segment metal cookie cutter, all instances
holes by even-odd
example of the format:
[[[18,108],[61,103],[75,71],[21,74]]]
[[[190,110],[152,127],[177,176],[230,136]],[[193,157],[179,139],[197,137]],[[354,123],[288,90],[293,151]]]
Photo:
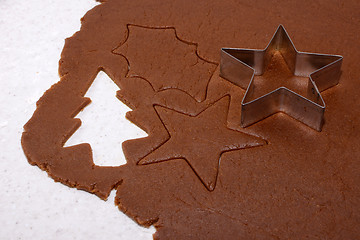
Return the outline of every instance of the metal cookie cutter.
[[[316,130],[321,131],[324,121],[325,104],[320,92],[338,84],[341,73],[342,56],[301,52],[297,51],[295,47],[283,26],[279,25],[268,46],[263,50],[225,48],[221,48],[220,76],[228,80],[238,86],[246,90],[241,105],[241,123],[242,127],[246,127],[267,117],[278,112],[283,112]],[[306,96],[302,96],[292,91],[285,87],[281,87],[262,96],[253,100],[249,99],[254,90],[254,75],[262,75],[275,51],[280,52],[287,65],[294,75],[309,78]]]

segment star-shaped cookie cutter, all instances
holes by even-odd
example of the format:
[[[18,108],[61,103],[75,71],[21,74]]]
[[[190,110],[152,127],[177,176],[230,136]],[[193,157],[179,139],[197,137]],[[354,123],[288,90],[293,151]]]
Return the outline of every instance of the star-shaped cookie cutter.
[[[325,103],[320,93],[325,90],[338,84],[340,78],[342,61],[343,57],[339,55],[333,55],[301,52],[297,51],[287,32],[283,26],[280,24],[275,33],[267,46],[264,50],[225,48],[221,48],[220,76],[240,87],[247,90],[241,102],[241,123],[242,127],[246,127],[267,117],[278,112],[283,112],[316,130],[321,131],[324,121]],[[250,99],[254,91],[254,76],[263,74],[265,69],[271,58],[276,51],[280,52],[288,67],[295,76],[308,77],[307,96],[302,96],[285,87],[280,87],[260,97],[253,100]]]

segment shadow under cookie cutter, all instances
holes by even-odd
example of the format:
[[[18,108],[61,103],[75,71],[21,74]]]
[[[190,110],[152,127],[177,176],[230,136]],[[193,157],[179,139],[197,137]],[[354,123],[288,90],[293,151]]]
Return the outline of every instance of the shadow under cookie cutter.
[[[316,130],[321,132],[324,120],[325,103],[320,92],[338,84],[341,73],[341,68],[343,57],[339,55],[334,55],[310,53],[297,51],[285,28],[280,24],[270,42],[264,50],[243,49],[231,48],[221,48],[220,76],[240,87],[247,90],[241,102],[241,126],[246,127],[267,117],[278,112],[283,112]],[[295,76],[309,77],[306,97],[296,93],[285,87],[281,87],[262,96],[253,100],[249,100],[254,90],[254,75],[262,75],[275,51],[280,52],[289,68]]]

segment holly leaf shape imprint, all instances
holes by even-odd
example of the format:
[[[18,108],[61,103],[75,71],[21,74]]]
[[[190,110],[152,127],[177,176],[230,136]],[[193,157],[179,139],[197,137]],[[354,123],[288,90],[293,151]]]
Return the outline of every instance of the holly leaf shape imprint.
[[[155,91],[174,88],[187,92],[189,94],[199,102],[203,101],[206,97],[206,92],[208,83],[216,68],[217,64],[208,61],[198,55],[197,50],[197,44],[184,41],[177,36],[175,29],[170,27],[166,28],[154,28],[131,25],[128,25],[128,36],[124,43],[112,51],[113,53],[122,55],[128,60],[129,68],[128,77],[135,76],[139,76],[148,80],[154,88]]]

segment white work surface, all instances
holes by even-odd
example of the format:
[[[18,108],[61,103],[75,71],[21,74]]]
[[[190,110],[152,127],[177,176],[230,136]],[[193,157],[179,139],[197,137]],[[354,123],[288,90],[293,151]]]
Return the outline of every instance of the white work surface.
[[[49,0],[45,1],[37,0],[0,0],[0,90],[0,141],[0,177],[2,189],[0,200],[0,239],[120,239],[124,240],[151,239],[154,228],[147,229],[139,226],[117,209],[114,203],[115,191],[111,194],[108,201],[103,201],[94,195],[56,183],[37,167],[32,166],[28,163],[21,147],[20,141],[24,124],[31,118],[36,106],[36,102],[49,87],[59,80],[58,73],[58,63],[65,39],[80,29],[80,18],[89,10],[97,4],[94,0]],[[111,148],[115,144],[119,144],[126,139],[144,136],[143,132],[125,120],[121,126],[128,130],[123,139],[115,139],[105,132],[94,129],[89,132],[96,118],[97,123],[102,121],[106,124],[111,124],[106,112],[99,112],[102,103],[112,108],[119,109],[119,114],[124,115],[129,109],[115,98],[116,87],[103,72],[98,75],[99,81],[95,81],[87,94],[94,102],[83,110],[77,117],[83,120],[83,125],[66,144],[71,145],[86,141],[93,145],[94,157],[98,164],[118,165],[122,162],[106,162],[101,162],[102,148],[101,143],[91,142],[91,136],[103,134],[104,139],[108,141],[105,145]],[[114,98],[110,98],[109,102],[100,102],[108,100],[101,98],[103,92],[110,92]],[[114,159],[122,159],[115,157],[123,153],[113,151]]]

